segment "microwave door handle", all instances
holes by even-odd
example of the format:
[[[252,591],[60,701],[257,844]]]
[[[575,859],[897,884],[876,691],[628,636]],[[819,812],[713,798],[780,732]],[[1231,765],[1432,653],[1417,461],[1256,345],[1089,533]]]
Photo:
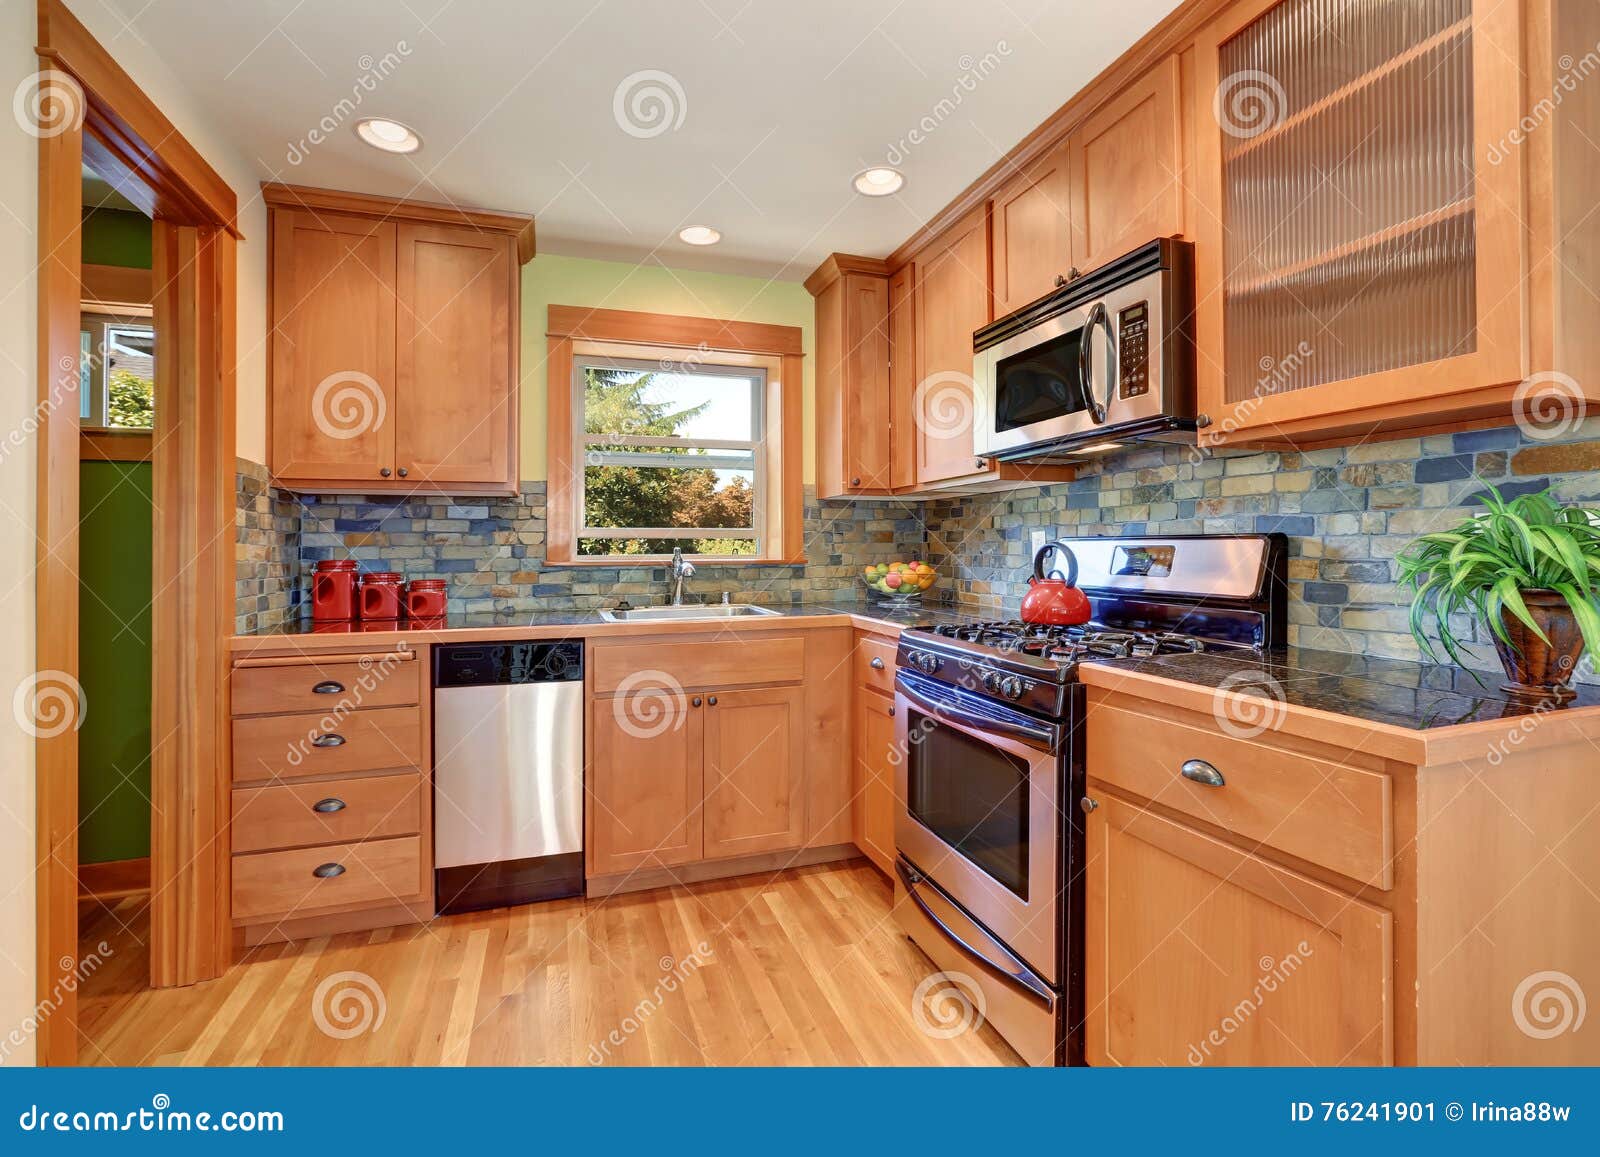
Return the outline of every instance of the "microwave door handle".
[[[1079,372],[1091,419],[1097,425],[1105,424],[1116,381],[1116,352],[1115,335],[1104,303],[1097,301],[1091,307],[1084,326],[1079,351]],[[1108,358],[1107,365],[1107,384],[1104,401],[1095,398],[1093,374],[1093,339],[1098,326],[1103,326],[1106,333]]]

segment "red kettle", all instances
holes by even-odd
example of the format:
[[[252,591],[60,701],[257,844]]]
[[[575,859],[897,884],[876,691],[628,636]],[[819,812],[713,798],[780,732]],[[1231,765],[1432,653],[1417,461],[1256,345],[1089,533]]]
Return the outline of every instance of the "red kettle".
[[[1089,599],[1075,584],[1078,566],[1074,553],[1065,543],[1057,541],[1044,545],[1035,556],[1033,574],[1028,580],[1030,588],[1021,604],[1021,618],[1027,623],[1060,626],[1073,626],[1088,622],[1093,615]],[[1058,568],[1052,568],[1050,577],[1046,577],[1045,568],[1046,557],[1053,553],[1064,555],[1068,570],[1063,578]]]

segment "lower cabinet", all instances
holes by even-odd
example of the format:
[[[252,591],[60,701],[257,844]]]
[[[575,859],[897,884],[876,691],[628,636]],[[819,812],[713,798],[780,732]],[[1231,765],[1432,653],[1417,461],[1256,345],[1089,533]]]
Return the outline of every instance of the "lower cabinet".
[[[669,694],[659,701],[660,715],[642,699],[624,695],[591,701],[588,725],[588,872],[591,876],[684,864],[702,858],[705,712]]]
[[[1392,1063],[1391,914],[1182,824],[1091,787],[1090,796],[1098,805],[1088,815],[1086,1042],[1089,1063],[1101,1065],[1381,1065]]]
[[[894,765],[896,738],[893,700],[880,692],[858,686],[855,697],[855,803],[853,817],[853,838],[858,848],[880,871],[892,876],[895,857],[894,823],[896,806]]]
[[[705,859],[799,847],[804,840],[806,824],[805,761],[801,715],[804,703],[803,688],[794,686],[709,694],[704,709],[704,807],[703,838]]]

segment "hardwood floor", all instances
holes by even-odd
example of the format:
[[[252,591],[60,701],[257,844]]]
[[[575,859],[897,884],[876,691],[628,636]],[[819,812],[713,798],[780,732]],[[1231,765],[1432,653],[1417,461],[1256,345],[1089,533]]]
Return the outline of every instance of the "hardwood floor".
[[[949,1007],[912,1009],[918,986],[936,971],[891,921],[891,886],[863,860],[594,900],[570,900],[436,919],[429,924],[252,948],[224,977],[187,988],[148,990],[147,919],[141,898],[84,908],[81,952],[111,949],[80,993],[80,1063],[105,1065],[1015,1065],[1017,1058],[987,1023],[947,1038],[922,1031],[918,1023],[939,1026]]]

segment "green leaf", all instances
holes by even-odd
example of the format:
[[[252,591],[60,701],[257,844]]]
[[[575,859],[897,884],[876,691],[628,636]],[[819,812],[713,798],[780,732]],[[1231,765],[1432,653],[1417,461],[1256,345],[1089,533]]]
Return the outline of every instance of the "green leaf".
[[[1551,642],[1532,617],[1523,600],[1514,576],[1506,575],[1495,584],[1494,594],[1505,606],[1509,608],[1514,616],[1526,626],[1543,642],[1547,645]]]

